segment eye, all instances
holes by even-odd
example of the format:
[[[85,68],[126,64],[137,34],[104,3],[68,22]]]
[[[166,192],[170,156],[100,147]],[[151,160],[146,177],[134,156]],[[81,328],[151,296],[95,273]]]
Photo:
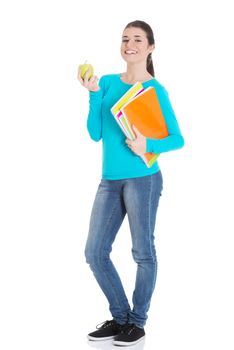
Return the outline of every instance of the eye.
[[[141,40],[137,39],[134,41],[139,42],[143,42]]]
[[[123,39],[122,42],[126,42],[130,40],[127,39]]]

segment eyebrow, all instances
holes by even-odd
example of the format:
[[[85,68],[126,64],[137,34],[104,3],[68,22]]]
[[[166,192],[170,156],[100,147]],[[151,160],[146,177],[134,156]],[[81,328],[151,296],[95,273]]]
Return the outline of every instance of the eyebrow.
[[[134,35],[134,37],[142,37],[139,35]],[[128,36],[124,35],[123,38],[128,38]]]

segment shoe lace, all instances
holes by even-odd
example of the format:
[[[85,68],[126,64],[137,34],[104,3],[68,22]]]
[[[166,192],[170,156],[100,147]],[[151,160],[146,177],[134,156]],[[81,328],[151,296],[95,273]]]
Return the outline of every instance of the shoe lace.
[[[128,334],[129,336],[136,327],[134,324],[127,324],[129,323],[125,324],[122,328],[121,333]]]
[[[109,320],[105,321],[97,325],[96,328],[97,329],[105,328],[115,325],[115,321],[112,320],[108,321]]]

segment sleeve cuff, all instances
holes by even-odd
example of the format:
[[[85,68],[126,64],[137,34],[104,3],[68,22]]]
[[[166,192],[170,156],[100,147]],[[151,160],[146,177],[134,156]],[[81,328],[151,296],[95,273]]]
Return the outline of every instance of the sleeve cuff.
[[[156,141],[149,138],[146,138],[146,152],[154,153],[153,151],[154,145],[154,141]]]

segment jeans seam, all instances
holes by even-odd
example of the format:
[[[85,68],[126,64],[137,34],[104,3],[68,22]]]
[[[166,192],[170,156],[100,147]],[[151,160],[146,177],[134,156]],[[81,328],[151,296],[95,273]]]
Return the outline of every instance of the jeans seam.
[[[151,236],[151,210],[152,194],[152,176],[150,176],[150,189],[149,204],[149,220],[148,224],[149,228],[148,235],[150,246],[150,251],[152,257],[152,244],[150,234]]]

